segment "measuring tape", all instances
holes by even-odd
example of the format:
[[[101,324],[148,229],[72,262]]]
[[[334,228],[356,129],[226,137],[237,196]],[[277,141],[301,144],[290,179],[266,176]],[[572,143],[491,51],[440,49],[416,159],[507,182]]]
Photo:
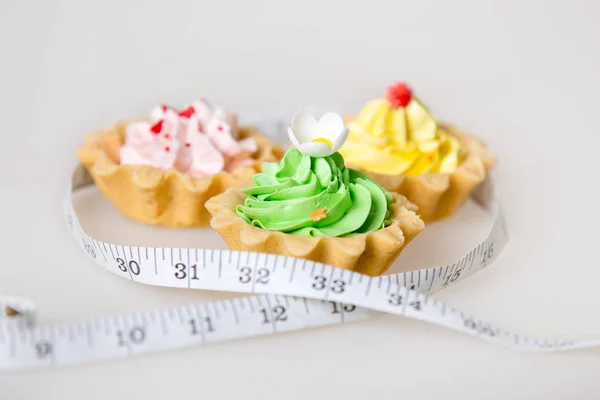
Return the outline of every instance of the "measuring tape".
[[[81,188],[93,185],[93,180],[83,166],[75,169],[64,200],[64,212],[68,227],[76,241],[94,262],[120,277],[140,283],[158,286],[252,293],[254,296],[113,316],[98,317],[88,320],[35,326],[35,304],[24,299],[0,297],[0,371],[25,370],[88,363],[190,346],[362,320],[386,313],[407,317],[446,327],[496,344],[528,351],[558,351],[600,346],[600,340],[542,340],[512,333],[465,314],[427,295],[452,285],[489,266],[501,252],[508,238],[503,214],[498,202],[497,191],[491,176],[477,190],[473,198],[493,216],[493,225],[487,237],[458,261],[438,267],[403,273],[372,277],[306,260],[268,254],[207,249],[139,247],[106,243],[89,236],[82,227],[73,208],[72,194]],[[278,132],[283,124],[276,120],[266,120],[270,125],[260,127],[265,132]]]

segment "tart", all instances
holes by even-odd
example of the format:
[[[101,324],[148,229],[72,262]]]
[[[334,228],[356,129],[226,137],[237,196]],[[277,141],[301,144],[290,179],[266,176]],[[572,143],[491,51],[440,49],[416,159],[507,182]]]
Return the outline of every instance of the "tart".
[[[404,195],[418,206],[420,217],[426,222],[448,217],[458,210],[470,197],[473,191],[483,180],[496,163],[496,157],[489,152],[484,142],[450,125],[439,124],[424,104],[413,95],[411,89],[402,82],[389,86],[383,98],[373,100],[367,103],[356,117],[347,118],[349,132],[348,139],[340,150],[348,165],[365,173],[389,190]]]
[[[181,111],[162,105],[153,109],[148,120],[122,121],[104,129],[87,135],[84,144],[77,151],[78,158],[90,173],[101,192],[124,215],[142,223],[167,227],[204,227],[209,225],[210,215],[203,205],[207,199],[231,187],[249,184],[253,175],[259,170],[262,162],[279,160],[283,152],[280,147],[250,126],[238,126],[236,116],[214,108],[204,99],[186,107]]]
[[[283,255],[306,259],[374,276],[384,273],[405,247],[425,226],[415,212],[416,207],[403,196],[389,192],[363,173],[344,166],[344,158],[336,151],[343,143],[348,133],[340,116],[330,113],[324,115],[318,122],[307,112],[303,111],[295,115],[289,132],[290,138],[296,147],[288,150],[280,162],[265,162],[261,171],[252,177],[252,186],[243,189],[231,188],[209,200],[205,205],[212,215],[211,225],[222,237],[231,249]]]

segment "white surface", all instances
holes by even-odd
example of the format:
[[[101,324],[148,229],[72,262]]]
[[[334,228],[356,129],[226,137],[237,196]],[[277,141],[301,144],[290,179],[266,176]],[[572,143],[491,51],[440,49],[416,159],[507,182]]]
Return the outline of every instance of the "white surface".
[[[600,6],[594,1],[522,1],[484,2],[370,1],[359,6],[311,0],[295,3],[278,1],[201,3],[197,1],[140,3],[104,2],[91,6],[73,2],[1,2],[0,6],[0,100],[3,146],[0,168],[2,187],[2,248],[14,250],[0,268],[0,292],[30,297],[39,305],[43,322],[218,298],[228,295],[146,287],[126,282],[92,265],[71,241],[60,217],[60,199],[83,134],[123,117],[143,115],[159,100],[178,105],[202,95],[239,112],[273,107],[290,108],[311,103],[339,104],[351,111],[382,91],[386,84],[399,79],[408,80],[437,115],[484,137],[500,158],[499,174],[512,239],[505,253],[493,267],[437,296],[455,306],[508,328],[540,336],[590,338],[600,335],[596,225],[598,220],[596,182],[598,137],[597,118],[600,60],[598,46]],[[346,398],[418,396],[422,398],[599,398],[598,350],[548,355],[514,353],[452,332],[409,321],[386,317],[373,321],[216,345],[101,365],[17,375],[0,375],[0,399],[152,398],[206,396],[261,398]],[[425,267],[438,264],[468,248],[485,225],[472,204],[453,220],[433,225],[406,250],[399,262]],[[100,196],[88,198],[86,219],[103,238],[137,244],[224,245],[211,232],[172,232],[140,226],[120,218]],[[41,249],[50,251],[54,259],[41,257]]]

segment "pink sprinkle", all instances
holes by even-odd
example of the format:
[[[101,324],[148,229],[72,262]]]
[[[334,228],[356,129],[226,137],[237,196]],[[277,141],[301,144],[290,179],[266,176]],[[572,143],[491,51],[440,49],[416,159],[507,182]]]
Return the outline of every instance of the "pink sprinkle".
[[[189,143],[185,143],[186,148],[187,147],[190,147],[191,145],[191,143],[187,142]]]
[[[223,126],[219,125],[218,124],[217,129],[218,131],[222,131],[223,130]]]
[[[169,133],[165,133],[164,136],[164,138],[168,140],[169,138],[170,140],[171,135]]]
[[[165,146],[164,150],[166,151],[164,152],[170,152],[170,150],[171,150],[169,146]]]

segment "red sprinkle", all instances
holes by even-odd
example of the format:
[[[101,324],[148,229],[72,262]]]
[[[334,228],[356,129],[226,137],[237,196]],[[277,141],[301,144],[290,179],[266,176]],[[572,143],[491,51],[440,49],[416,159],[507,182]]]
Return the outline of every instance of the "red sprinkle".
[[[399,82],[388,87],[385,92],[385,97],[390,104],[395,108],[406,107],[410,101],[412,97],[412,91],[405,83]]]
[[[185,143],[186,148],[187,147],[190,147],[191,145],[191,143]]]
[[[171,148],[169,146],[165,146],[164,149],[166,152],[170,152]]]
[[[169,138],[170,140],[171,135],[169,133],[165,133],[164,136],[164,138],[168,140]]]
[[[222,131],[223,130],[223,126],[219,125],[218,124],[217,129],[218,131]]]
[[[166,112],[169,107],[168,106],[163,104],[162,106],[161,104],[162,111],[165,112]]]
[[[180,117],[189,118],[195,113],[195,110],[193,106],[189,106],[189,107],[179,113],[179,115]]]
[[[161,132],[163,124],[163,120],[161,119],[153,125],[150,129],[153,134],[157,135]]]

